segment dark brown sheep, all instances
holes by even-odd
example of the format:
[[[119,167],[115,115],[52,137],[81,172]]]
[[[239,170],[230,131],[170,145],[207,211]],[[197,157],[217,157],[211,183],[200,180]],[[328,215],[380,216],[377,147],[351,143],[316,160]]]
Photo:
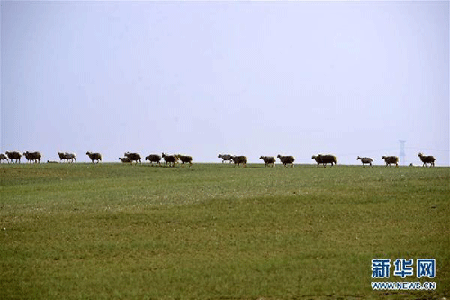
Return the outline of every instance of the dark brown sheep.
[[[5,153],[10,161],[13,163],[15,162],[13,161],[20,163],[21,157],[22,157],[22,153],[18,151],[6,151]]]
[[[436,160],[434,156],[424,156],[423,153],[418,153],[419,158],[420,158],[423,163],[423,167],[427,167],[428,162],[430,165],[430,167],[434,167],[435,165],[435,160]]]
[[[76,155],[75,153],[63,152],[58,152],[58,156],[60,160],[60,162],[64,160],[67,160],[65,161],[69,162],[69,159],[72,164],[75,159],[76,162]]]
[[[61,162],[66,159],[67,159],[66,157],[66,153],[64,152],[58,152],[58,154],[60,161]]]
[[[178,159],[177,158],[175,155],[167,155],[164,153],[162,153],[162,157],[165,161],[166,164],[169,164],[169,167],[175,167],[175,165]]]
[[[222,163],[224,163],[224,161],[229,161],[230,164],[233,160],[232,158],[233,156],[229,154],[220,154],[219,153],[218,158],[221,158],[222,159]]]
[[[123,163],[130,163],[131,165],[132,161],[130,158],[126,157],[124,158],[119,158],[119,160]]]
[[[246,167],[247,163],[247,157],[245,156],[232,156],[232,161],[233,159],[235,166],[237,165],[238,167],[241,163],[243,166],[244,167]]]
[[[396,156],[382,156],[382,159],[385,160],[386,166],[387,167],[388,165],[395,164],[397,168],[398,166],[399,158]]]
[[[87,150],[86,155],[92,160],[92,164],[93,162],[94,164],[96,159],[98,164],[102,159],[102,154],[98,153],[95,153],[88,151]]]
[[[265,164],[265,167],[272,166],[270,167],[274,167],[275,162],[275,158],[272,156],[261,156],[260,159],[264,159],[263,160]]]
[[[364,157],[362,158],[358,156],[357,159],[358,161],[358,159],[361,160],[362,164],[363,162],[363,167],[365,167],[365,164],[368,164],[373,167],[372,163],[373,161],[373,159],[371,158]]]
[[[313,154],[312,159],[315,159],[318,164],[318,166],[321,164],[323,164],[324,168],[326,168],[326,166],[329,162],[333,167],[333,164],[337,164],[337,157],[331,154],[321,155],[323,154],[317,154],[319,155],[314,155]]]
[[[177,159],[181,160],[182,164],[184,165],[185,163],[189,163],[189,167],[191,167],[193,163],[192,162],[193,159],[192,156],[187,156],[178,154],[177,156],[176,154]]]
[[[160,156],[156,154],[151,154],[149,155],[144,159],[149,160],[150,164],[154,165],[153,164],[155,161],[159,166],[160,164],[161,156]]]
[[[31,161],[40,163],[41,155],[42,154],[38,151],[32,152],[27,151],[23,153],[23,154],[30,163],[31,163]]]
[[[125,155],[124,156],[130,159],[131,163],[134,161],[136,161],[136,165],[138,162],[141,163],[141,157],[139,153],[133,153],[127,152],[123,154]]]
[[[292,168],[294,165],[293,163],[295,159],[293,156],[283,156],[279,154],[277,157],[278,158],[279,158],[282,163],[286,168],[288,164],[290,164]]]
[[[63,153],[65,154],[65,159],[66,157],[67,162],[69,162],[69,159],[72,164],[75,159],[76,162],[76,153],[72,153],[67,152]]]

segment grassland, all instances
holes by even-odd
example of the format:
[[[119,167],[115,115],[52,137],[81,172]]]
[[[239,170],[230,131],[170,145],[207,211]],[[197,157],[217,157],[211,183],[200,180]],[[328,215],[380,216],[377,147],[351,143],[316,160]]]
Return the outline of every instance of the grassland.
[[[0,172],[0,299],[367,299],[428,299],[450,298],[450,168],[399,168],[340,166],[325,169],[309,165],[267,168],[262,165],[249,165],[246,169],[223,164],[197,164],[190,168],[159,168],[146,165],[97,164],[60,164],[22,165],[2,164]],[[434,258],[437,262],[436,279],[389,277],[390,281],[436,281],[436,291],[372,291],[371,262],[373,258]]]

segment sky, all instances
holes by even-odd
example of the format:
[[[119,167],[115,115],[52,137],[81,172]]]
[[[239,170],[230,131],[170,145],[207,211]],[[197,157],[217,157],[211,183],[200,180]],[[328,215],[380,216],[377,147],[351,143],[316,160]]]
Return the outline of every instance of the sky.
[[[356,156],[372,157],[375,164],[384,164],[381,155],[400,155],[400,140],[406,141],[404,164],[421,165],[417,152],[436,156],[436,165],[449,166],[449,1],[413,1],[262,2],[136,1],[1,1],[1,151],[41,151],[44,160],[58,160],[57,151],[75,152],[79,162],[88,161],[85,151],[102,152],[105,161],[118,161],[125,151],[138,152],[144,157],[152,153],[181,153],[193,156],[195,162],[219,162],[218,153],[245,154],[250,162],[262,162],[259,156],[293,155],[298,163],[314,163],[310,156],[320,153],[335,153],[339,164],[360,164]]]

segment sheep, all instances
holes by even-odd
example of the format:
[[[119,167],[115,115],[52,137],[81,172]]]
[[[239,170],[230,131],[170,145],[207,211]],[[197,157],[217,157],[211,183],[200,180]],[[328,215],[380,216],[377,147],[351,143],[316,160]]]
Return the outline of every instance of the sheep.
[[[232,158],[233,156],[229,154],[220,154],[219,153],[218,158],[222,158],[222,163],[224,163],[224,161],[229,161],[230,164],[233,160]]]
[[[265,164],[265,168],[266,167],[270,165],[273,167],[274,167],[275,162],[275,158],[272,156],[261,156],[260,159],[263,159]]]
[[[234,161],[235,166],[238,165],[238,166],[242,163],[244,168],[245,166],[246,168],[247,162],[247,157],[245,156],[232,156],[232,160]]]
[[[153,162],[156,162],[159,166],[160,164],[161,156],[159,155],[153,154],[148,155],[145,159],[148,160],[149,160],[150,164],[154,165],[153,164]]]
[[[102,159],[102,154],[98,153],[95,153],[88,151],[86,153],[92,161],[92,163],[94,163],[96,159],[98,164]]]
[[[72,153],[66,152],[64,153],[65,157],[65,159],[66,159],[68,163],[70,159],[71,161],[69,162],[73,163],[74,159],[76,162],[76,153]]]
[[[193,163],[192,162],[193,158],[191,156],[187,156],[178,154],[176,156],[177,159],[181,160],[181,161],[184,166],[184,163],[189,163],[189,167],[191,167]]]
[[[363,164],[363,167],[365,167],[365,164],[370,164],[371,168],[372,167],[374,166],[372,164],[373,160],[374,159],[365,157],[362,158],[358,156],[357,159],[357,160],[360,159]]]
[[[277,157],[277,159],[278,157],[284,166],[285,167],[287,167],[288,163],[289,165],[290,163],[292,168],[294,165],[293,163],[295,159],[293,156],[283,156],[279,154]]]
[[[9,161],[6,155],[2,153],[0,153],[0,164],[2,160],[6,160],[9,164]]]
[[[177,158],[175,155],[166,155],[163,151],[162,156],[163,160],[164,159],[166,164],[169,164],[169,167],[175,167],[175,165],[178,159]]]
[[[123,163],[130,163],[131,165],[132,161],[129,157],[124,157],[126,158],[119,158],[119,160]]]
[[[423,167],[427,167],[427,164],[430,163],[430,166],[433,167],[435,166],[435,160],[434,156],[424,156],[422,152],[418,153],[419,158],[420,158],[423,163]]]
[[[321,163],[322,163],[320,159],[319,160],[318,156],[314,155],[310,158],[315,160],[316,160],[316,161],[319,167],[320,162]]]
[[[326,168],[326,165],[330,162],[332,167],[334,165],[332,164],[337,164],[337,157],[331,154],[321,155],[323,154],[317,154],[319,155],[314,155],[310,158],[315,159],[318,164],[318,166],[321,164],[323,164],[324,168]]]
[[[35,163],[38,162],[40,163],[41,155],[40,151],[32,152],[27,151],[23,153],[23,154],[29,162],[34,161]]]
[[[399,159],[397,156],[382,156],[382,159],[385,160],[386,166],[387,167],[388,165],[395,164],[397,168],[398,167],[398,163]]]
[[[58,156],[60,160],[60,162],[63,162],[63,160],[67,160],[68,163],[67,152],[58,152]]]
[[[13,163],[15,162],[13,161],[20,163],[21,157],[22,157],[22,153],[18,151],[6,151],[5,153],[10,161]]]
[[[141,163],[141,158],[140,154],[136,153],[133,153],[127,152],[123,154],[125,155],[124,156],[130,159],[132,161],[130,162],[136,161],[136,165],[138,162]]]
[[[35,162],[35,159],[31,159],[33,158],[32,157],[28,151],[24,151],[26,152],[23,152],[23,156],[26,156],[24,157],[28,160],[27,161],[31,163],[32,160]]]

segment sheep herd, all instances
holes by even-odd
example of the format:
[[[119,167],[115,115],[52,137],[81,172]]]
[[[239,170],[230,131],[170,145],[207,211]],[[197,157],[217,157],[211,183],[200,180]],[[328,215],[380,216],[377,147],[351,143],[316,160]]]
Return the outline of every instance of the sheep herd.
[[[155,154],[148,155],[145,159],[149,161],[150,165],[154,165],[161,166],[161,160],[164,160],[166,166],[175,167],[178,162],[183,165],[188,164],[190,168],[193,163],[193,157],[179,154],[168,155],[163,152],[161,155]],[[42,155],[39,151],[30,152],[26,151],[22,153],[19,151],[6,151],[4,154],[0,152],[0,164],[4,159],[9,163],[20,163],[23,155],[29,163],[40,163]],[[262,156],[259,158],[264,161],[265,167],[274,167],[277,157],[284,167],[293,167],[295,159],[293,156],[284,156],[279,154],[276,158],[273,156]],[[218,158],[222,159],[222,163],[227,162],[232,163],[236,166],[241,166],[246,167],[247,163],[247,156],[237,156],[229,154],[219,154]],[[320,154],[310,157],[317,162],[317,166],[321,165],[325,168],[328,163],[332,166],[337,164],[337,156],[330,154]],[[123,157],[118,159],[123,163],[142,163],[140,153],[126,152]],[[69,152],[58,152],[59,163],[65,162],[70,163],[76,162],[76,154]],[[436,160],[434,156],[426,156],[421,152],[417,155],[423,163],[423,167],[427,167],[430,163],[430,167],[434,167]],[[398,167],[399,158],[396,156],[382,156],[386,166],[394,165]],[[86,154],[93,163],[99,163],[102,159],[102,153],[87,151]],[[364,168],[367,163],[373,168],[373,159],[371,158],[358,156],[357,159],[361,161]],[[58,163],[58,161],[49,161],[48,159],[47,163]]]

